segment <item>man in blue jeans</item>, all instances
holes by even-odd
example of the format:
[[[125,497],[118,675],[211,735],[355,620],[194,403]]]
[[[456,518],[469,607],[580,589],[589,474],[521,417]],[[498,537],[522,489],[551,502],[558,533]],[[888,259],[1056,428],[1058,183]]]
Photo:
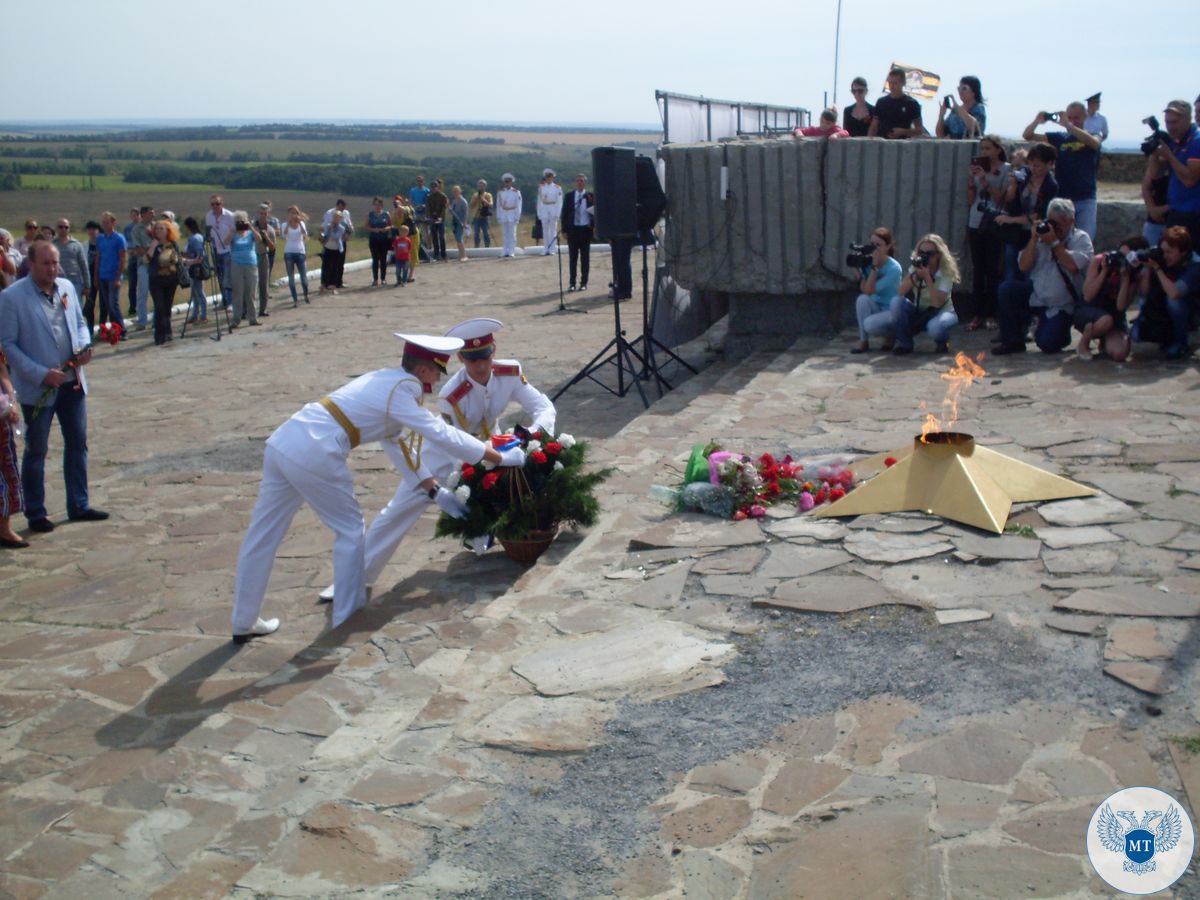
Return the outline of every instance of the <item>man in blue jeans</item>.
[[[86,417],[84,368],[91,358],[91,338],[76,291],[69,280],[58,277],[59,251],[51,242],[37,242],[30,250],[30,276],[20,279],[0,295],[0,341],[9,362],[13,384],[20,401],[27,431],[21,470],[26,515],[31,531],[48,532],[55,529],[45,506],[44,469],[52,418],[58,418],[64,444],[64,470],[68,517],[74,521],[96,521],[108,518],[108,514],[90,507],[88,495]]]
[[[116,323],[122,330],[121,340],[125,340],[124,321],[121,310],[120,293],[121,272],[125,269],[127,254],[127,245],[122,234],[115,230],[115,216],[110,212],[105,212],[101,218],[101,231],[96,240],[97,253],[96,270],[93,274],[93,282],[97,287],[100,306],[100,319]]]
[[[992,352],[999,355],[1025,352],[1026,335],[1032,318],[1036,316],[1035,344],[1045,353],[1058,353],[1069,344],[1075,304],[1081,302],[1081,279],[1094,253],[1091,238],[1075,225],[1075,213],[1072,201],[1057,197],[1048,204],[1047,220],[1031,230],[1030,239],[1020,253],[1018,264],[1020,271],[1030,276],[1026,282],[1006,281],[1000,285],[998,293],[998,314],[1001,344]]]

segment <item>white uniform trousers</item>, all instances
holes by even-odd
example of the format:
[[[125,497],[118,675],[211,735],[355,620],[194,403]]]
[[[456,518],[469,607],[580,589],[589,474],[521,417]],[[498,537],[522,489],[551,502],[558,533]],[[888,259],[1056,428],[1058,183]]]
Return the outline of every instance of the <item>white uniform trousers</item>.
[[[259,616],[276,553],[297,511],[307,501],[318,517],[335,535],[333,558],[335,578],[340,587],[333,606],[332,624],[336,628],[365,603],[364,560],[365,547],[364,518],[354,494],[353,478],[344,460],[329,466],[329,472],[317,473],[296,463],[269,445],[265,448],[262,481],[250,524],[240,550],[236,577],[232,623],[234,633],[245,633],[253,627]]]
[[[516,242],[517,223],[505,221],[501,223],[502,232],[503,256],[513,256],[515,252]]]
[[[541,221],[543,228],[543,235],[544,249],[548,254],[552,249],[557,246],[557,232],[559,221],[558,217],[553,217],[548,219],[544,218]]]
[[[409,471],[400,453],[392,450],[392,445],[386,445],[385,450],[399,470],[404,473],[393,497],[371,524],[366,533],[365,572],[364,584],[369,587],[376,582],[406,534],[431,504],[426,493],[420,489],[416,476]],[[441,484],[460,461],[449,458],[432,447],[425,447],[422,456],[424,466]],[[340,591],[340,584],[335,590],[335,597]]]

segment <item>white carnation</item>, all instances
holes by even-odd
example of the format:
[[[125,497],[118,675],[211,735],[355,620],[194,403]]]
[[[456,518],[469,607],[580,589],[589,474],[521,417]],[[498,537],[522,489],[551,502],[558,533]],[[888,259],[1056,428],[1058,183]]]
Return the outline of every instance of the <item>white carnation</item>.
[[[576,440],[572,435],[565,433],[558,435],[557,441],[561,444],[564,449],[568,449],[572,447],[576,444]]]
[[[455,489],[454,493],[456,498],[461,502],[465,504],[469,501],[471,494],[469,486],[465,485],[461,485]]]
[[[458,486],[461,480],[461,469],[453,469],[446,481],[446,486],[452,490]]]
[[[531,440],[528,444],[526,450],[527,455],[543,449],[543,446],[541,442],[537,440]]]
[[[560,461],[556,461],[553,466],[553,470],[556,471],[562,470],[564,467]]]

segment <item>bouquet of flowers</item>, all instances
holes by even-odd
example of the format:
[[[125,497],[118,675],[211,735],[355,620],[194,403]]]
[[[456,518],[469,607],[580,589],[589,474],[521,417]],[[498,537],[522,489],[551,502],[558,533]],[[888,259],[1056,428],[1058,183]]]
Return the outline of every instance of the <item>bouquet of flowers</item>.
[[[757,457],[723,450],[719,443],[712,441],[694,447],[685,472],[684,485],[675,498],[677,509],[694,510],[736,520],[764,517],[768,506],[783,503],[794,505],[801,511],[808,511],[821,503],[837,501],[854,487],[854,476],[841,459],[834,459],[802,463],[785,454],[781,459],[765,452]]]
[[[460,519],[441,514],[436,526],[435,536],[452,536],[470,539],[486,535],[515,540],[525,540],[534,532],[553,532],[561,523],[573,528],[594,525],[600,508],[594,490],[613,473],[611,469],[584,472],[588,444],[564,433],[553,438],[538,430],[520,439],[510,435],[496,436],[492,442],[506,446],[514,441],[525,444],[526,460],[522,468],[503,467],[487,469],[484,464],[464,464],[449,477],[446,484],[467,507],[466,516]]]
[[[119,342],[124,333],[124,329],[120,324],[113,322],[104,322],[99,326],[98,335],[99,339],[113,346]]]

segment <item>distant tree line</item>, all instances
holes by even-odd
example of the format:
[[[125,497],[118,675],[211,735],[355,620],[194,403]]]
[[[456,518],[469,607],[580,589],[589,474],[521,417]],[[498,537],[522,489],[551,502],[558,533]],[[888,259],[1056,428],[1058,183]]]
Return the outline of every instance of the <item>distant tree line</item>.
[[[519,187],[530,192],[541,179],[541,173],[547,165],[558,168],[541,154],[511,154],[487,159],[444,158],[428,159],[419,165],[323,165],[299,163],[201,167],[191,167],[154,163],[137,164],[130,167],[123,178],[128,183],[177,184],[213,184],[228,189],[262,189],[328,192],[364,196],[378,195],[388,197],[408,189],[417,173],[424,174],[429,182],[439,176],[445,179],[447,188],[458,183],[469,197],[478,179],[485,178],[493,188],[498,188],[501,174],[508,171],[515,175]],[[573,176],[574,170],[561,169],[560,181],[566,184]]]
[[[172,127],[89,134],[50,134],[31,136],[0,136],[0,143],[9,144],[36,141],[40,143],[132,143],[150,141],[201,141],[259,139],[331,141],[378,141],[466,143],[462,138],[420,128],[364,125],[326,125],[314,124],[298,125],[269,124],[265,125]],[[488,143],[504,143],[504,138],[487,138]]]

